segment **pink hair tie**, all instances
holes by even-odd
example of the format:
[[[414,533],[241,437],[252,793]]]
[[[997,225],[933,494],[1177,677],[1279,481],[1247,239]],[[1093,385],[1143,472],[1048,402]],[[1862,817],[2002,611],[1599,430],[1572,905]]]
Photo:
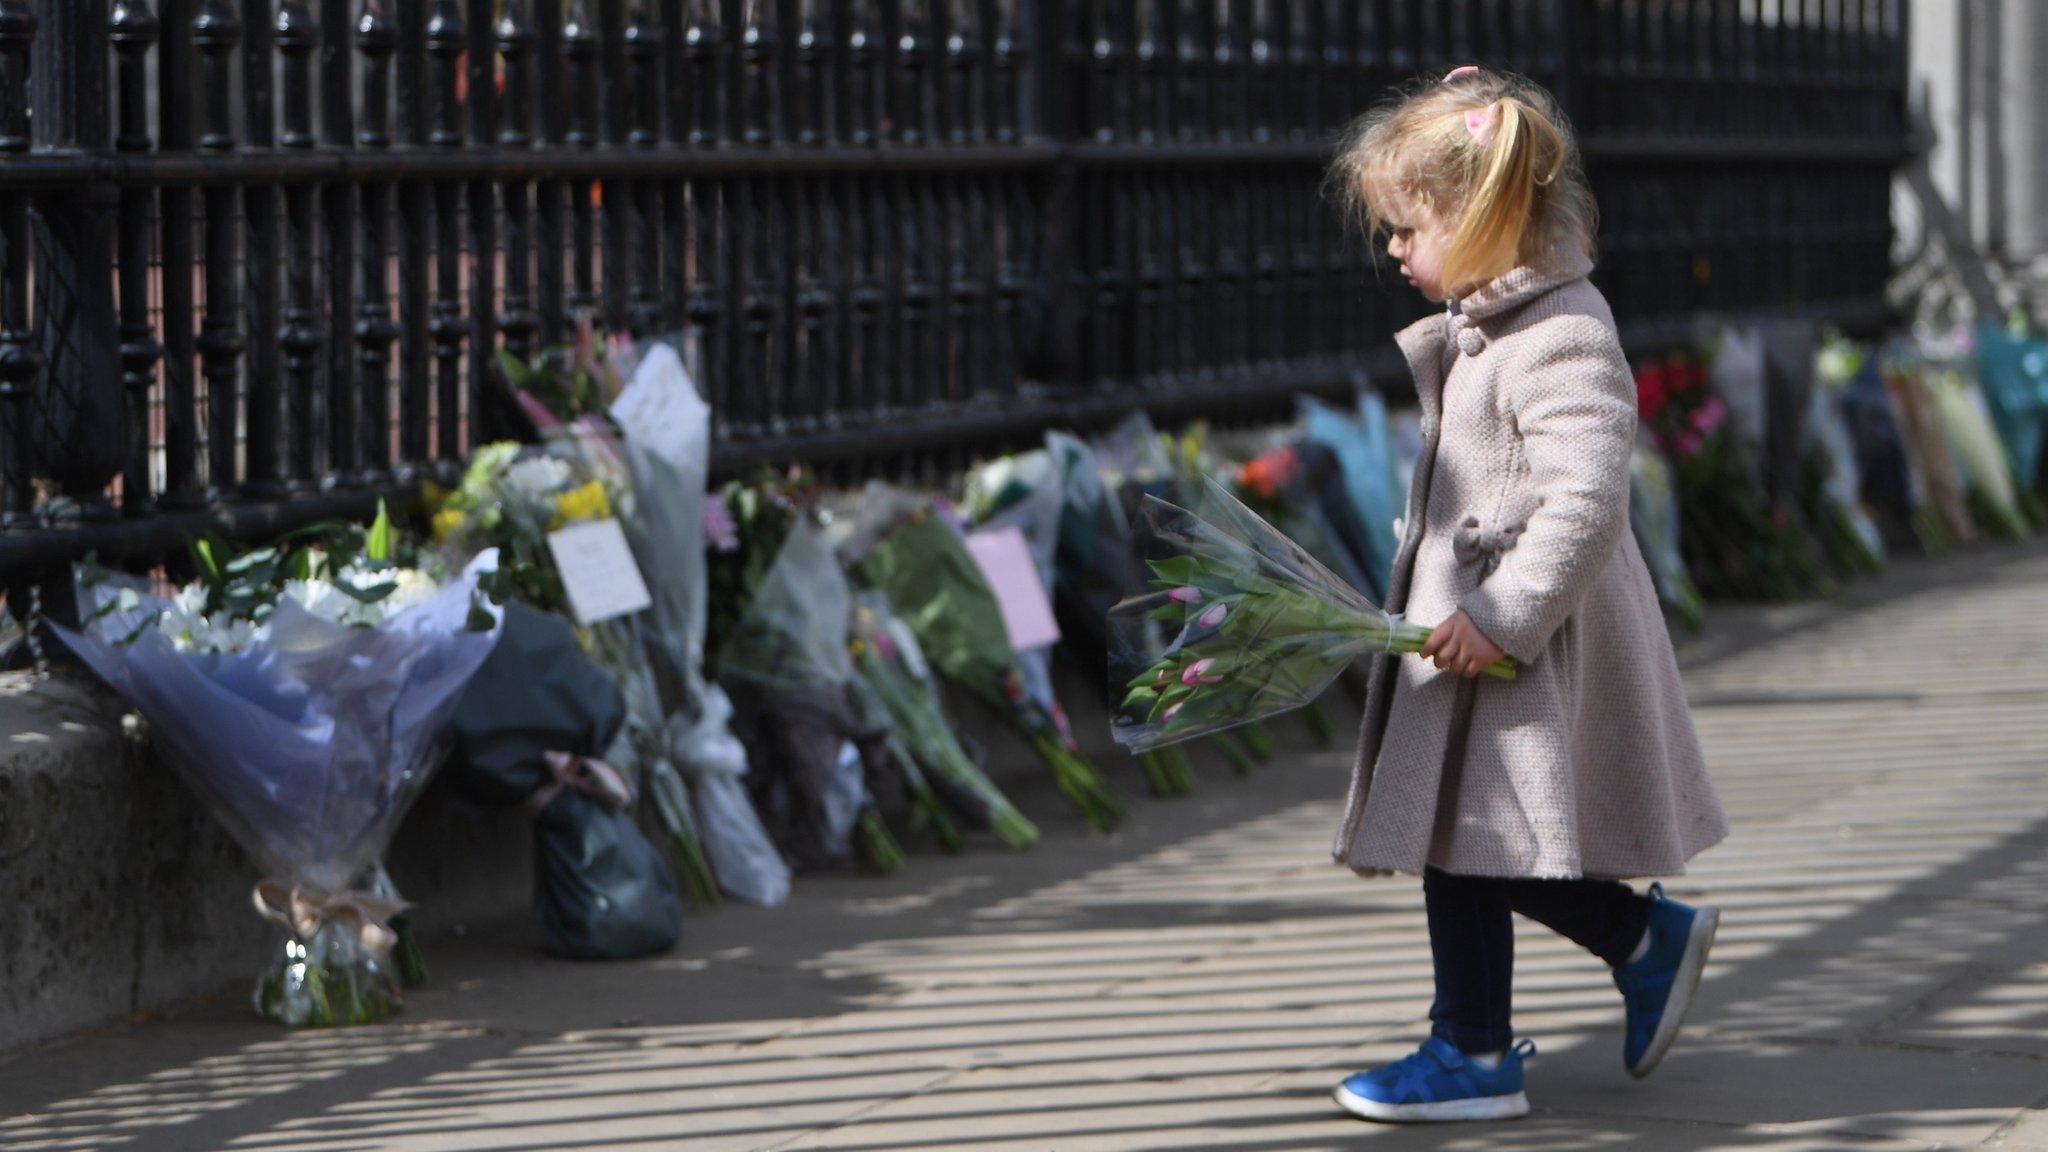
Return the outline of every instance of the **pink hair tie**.
[[[1500,105],[1496,101],[1482,109],[1469,110],[1464,114],[1465,126],[1468,132],[1478,145],[1485,147],[1492,141],[1499,123],[1500,113]]]
[[[1467,75],[1477,74],[1480,70],[1479,66],[1467,64],[1454,69],[1444,76],[1442,82],[1448,82]]]

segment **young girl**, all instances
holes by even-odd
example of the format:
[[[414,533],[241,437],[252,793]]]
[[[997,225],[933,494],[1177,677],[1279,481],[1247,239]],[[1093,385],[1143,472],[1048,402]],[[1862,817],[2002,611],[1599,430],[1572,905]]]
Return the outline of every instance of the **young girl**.
[[[1676,1036],[1716,931],[1717,911],[1635,893],[1620,878],[1682,873],[1686,860],[1725,837],[1726,821],[1704,767],[1655,591],[1628,526],[1630,461],[1637,423],[1634,388],[1607,302],[1588,281],[1596,209],[1569,129],[1547,92],[1522,79],[1469,67],[1358,122],[1332,171],[1336,184],[1374,230],[1389,232],[1388,251],[1412,286],[1448,309],[1397,334],[1416,381],[1424,436],[1385,607],[1438,625],[1418,659],[1376,658],[1346,814],[1332,848],[1337,859],[1360,873],[1422,875],[1436,984],[1432,1036],[1414,1056],[1349,1078],[1335,1091],[1342,1107],[1366,1119],[1404,1121],[1505,1118],[1526,1114],[1522,1058],[1535,1049],[1509,1032],[1513,911],[1569,937],[1611,966],[1626,1007],[1624,1066],[1638,1078],[1653,1070]],[[1506,654],[1521,665],[1514,681],[1476,680],[1479,670]]]

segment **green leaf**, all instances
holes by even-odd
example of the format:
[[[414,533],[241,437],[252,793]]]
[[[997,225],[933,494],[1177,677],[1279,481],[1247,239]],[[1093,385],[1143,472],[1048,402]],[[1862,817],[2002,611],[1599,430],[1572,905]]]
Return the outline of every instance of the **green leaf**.
[[[376,516],[370,528],[365,547],[365,557],[370,560],[389,563],[392,555],[392,526],[385,501],[381,497],[378,502]]]
[[[469,610],[465,622],[466,628],[471,631],[488,631],[496,623],[495,616],[485,607],[482,592],[472,592]]]
[[[1149,686],[1141,685],[1132,689],[1123,700],[1122,707],[1128,708],[1143,706],[1157,699],[1159,693]]]
[[[278,553],[276,547],[265,547],[251,550],[233,559],[223,566],[222,571],[226,576],[243,576],[268,564],[277,558]]]
[[[1147,618],[1155,620],[1168,621],[1185,621],[1187,614],[1187,606],[1177,602],[1170,602],[1147,612]]]
[[[218,587],[222,582],[222,571],[215,559],[212,544],[209,540],[202,538],[192,542],[191,551],[199,567],[201,576],[210,587]]]
[[[1164,560],[1147,562],[1149,566],[1159,581],[1175,586],[1187,585],[1193,581],[1197,568],[1197,560],[1192,556],[1177,556]]]
[[[506,349],[500,348],[498,352],[498,360],[500,368],[509,384],[513,387],[523,390],[532,390],[537,374],[529,365],[519,359]]]
[[[374,604],[389,596],[396,588],[396,582],[388,582],[365,588],[357,588],[344,581],[337,581],[334,586],[345,595],[359,603],[367,605]]]

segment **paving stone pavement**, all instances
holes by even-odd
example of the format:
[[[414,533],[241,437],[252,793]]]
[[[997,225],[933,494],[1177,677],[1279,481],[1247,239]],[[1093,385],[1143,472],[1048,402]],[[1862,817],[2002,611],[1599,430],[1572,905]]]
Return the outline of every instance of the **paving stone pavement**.
[[[396,1026],[294,1035],[263,1026],[232,997],[0,1060],[0,1148],[364,1152],[959,1149],[1296,1152],[1363,1147],[1499,1152],[1563,1149],[2048,1149],[2048,551],[2031,549],[1903,570],[1839,606],[1728,613],[1688,661],[1697,721],[1737,832],[1670,890],[1726,909],[1719,945],[1688,1031],[1656,1077],[1635,1083],[1621,1069],[1618,1001],[1598,963],[1529,925],[1518,941],[1517,1025],[1542,1047],[1530,1070],[1535,1115],[1512,1123],[1425,1129],[1375,1128],[1336,1114],[1326,1093],[1341,1075],[1412,1048],[1430,997],[1427,944],[1414,880],[1361,881],[1325,862],[1345,767],[1342,753],[1301,754],[1243,781],[1212,772],[1194,799],[1138,804],[1132,824],[1113,838],[1081,834],[1046,795],[1027,797],[1048,833],[1033,853],[916,858],[898,877],[814,879],[782,910],[729,909],[692,919],[683,948],[645,963],[573,966],[533,956],[523,924],[490,925],[429,942],[435,979]]]

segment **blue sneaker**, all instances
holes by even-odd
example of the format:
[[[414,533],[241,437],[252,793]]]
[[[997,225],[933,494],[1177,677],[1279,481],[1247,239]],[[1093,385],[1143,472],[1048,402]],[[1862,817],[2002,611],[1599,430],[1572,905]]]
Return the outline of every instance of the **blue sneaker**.
[[[1338,1104],[1354,1116],[1374,1121],[1406,1123],[1506,1119],[1527,1115],[1530,1106],[1523,1091],[1523,1058],[1536,1050],[1532,1041],[1523,1040],[1504,1053],[1498,1066],[1490,1070],[1468,1060],[1455,1046],[1434,1035],[1415,1053],[1399,1061],[1348,1077],[1333,1093]]]
[[[1675,1040],[1699,981],[1718,926],[1719,910],[1710,907],[1694,908],[1666,898],[1660,884],[1650,886],[1652,905],[1647,926],[1651,941],[1646,955],[1615,970],[1613,980],[1624,996],[1626,1015],[1624,1060],[1629,1074],[1640,1079],[1655,1069]]]

